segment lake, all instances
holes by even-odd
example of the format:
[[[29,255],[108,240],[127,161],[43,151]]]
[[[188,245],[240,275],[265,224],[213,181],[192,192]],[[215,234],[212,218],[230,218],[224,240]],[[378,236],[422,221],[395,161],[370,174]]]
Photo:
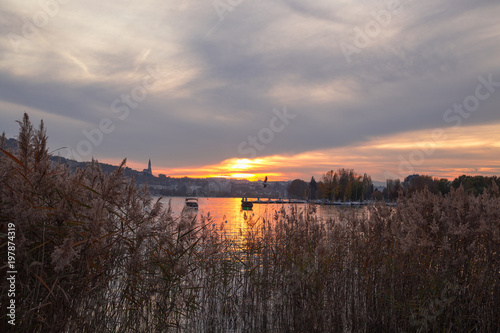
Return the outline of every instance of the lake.
[[[228,233],[236,234],[247,229],[249,225],[257,225],[262,224],[263,220],[272,222],[275,212],[283,209],[287,212],[291,212],[292,206],[296,206],[299,212],[307,210],[308,204],[254,204],[252,211],[244,211],[241,207],[241,198],[226,198],[204,197],[198,199],[199,207],[197,217],[199,222],[202,216],[211,218],[210,223],[215,227],[223,226]],[[318,218],[324,221],[338,217],[340,212],[353,210],[357,213],[362,214],[367,212],[366,206],[353,208],[347,207],[316,205],[316,213]],[[169,200],[170,202],[174,217],[179,217],[185,205],[185,197],[163,197],[161,201],[167,208]],[[160,197],[153,197],[156,200]]]

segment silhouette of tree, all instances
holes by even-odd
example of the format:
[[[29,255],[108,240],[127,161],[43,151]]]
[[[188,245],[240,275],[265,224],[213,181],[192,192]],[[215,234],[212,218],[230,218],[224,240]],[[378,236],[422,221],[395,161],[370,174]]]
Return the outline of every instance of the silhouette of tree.
[[[309,184],[309,199],[313,200],[317,198],[318,186],[317,182],[315,181],[314,177],[315,176],[311,177],[311,180]]]
[[[289,197],[291,197],[299,199],[305,199],[307,196],[308,184],[304,181],[299,179],[295,179],[288,187],[288,189],[287,189]]]

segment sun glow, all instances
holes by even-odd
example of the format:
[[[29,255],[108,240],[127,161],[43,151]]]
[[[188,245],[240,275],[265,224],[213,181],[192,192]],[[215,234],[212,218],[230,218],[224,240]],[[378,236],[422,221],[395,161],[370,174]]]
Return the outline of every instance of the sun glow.
[[[257,165],[262,162],[262,159],[257,159],[253,160],[247,159],[237,159],[233,162],[231,161],[235,159],[230,159],[228,163],[228,169],[231,170],[239,170],[244,171],[242,170],[247,170]]]
[[[232,179],[246,179],[251,181],[264,180],[266,176],[272,181],[292,180],[297,178],[308,181],[313,175],[318,181],[326,171],[341,168],[352,168],[359,172],[366,173],[376,180],[385,180],[387,172],[398,175],[401,180],[410,173],[417,173],[452,179],[462,174],[482,174],[487,175],[498,174],[500,167],[499,160],[492,160],[490,156],[498,156],[500,145],[499,124],[485,125],[446,129],[440,137],[433,136],[433,130],[423,130],[374,138],[355,145],[318,150],[291,155],[281,155],[265,156],[253,159],[247,158],[230,158],[211,165],[159,170],[152,167],[155,175],[160,173],[173,177],[209,178],[214,177]],[[424,158],[415,162],[411,171],[401,167],[402,163],[418,155]],[[139,170],[147,167],[130,161],[126,164]]]
[[[245,179],[247,178],[251,178],[255,177],[255,174],[247,174],[241,173],[239,174],[231,174],[231,177],[234,178],[241,178]]]
[[[243,179],[252,181],[263,180],[266,176],[271,177],[275,180],[287,180],[284,173],[276,172],[276,167],[275,162],[272,157],[266,157],[264,158],[251,159],[243,158],[233,158],[225,160],[218,164],[199,167],[171,169],[154,170],[155,173],[162,173],[174,177],[184,176],[200,178],[220,178]]]

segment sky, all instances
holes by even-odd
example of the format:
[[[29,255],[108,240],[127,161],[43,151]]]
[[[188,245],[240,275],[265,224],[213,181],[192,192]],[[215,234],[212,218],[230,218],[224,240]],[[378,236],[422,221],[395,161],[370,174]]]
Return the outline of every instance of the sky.
[[[221,176],[256,180],[268,175],[270,180],[319,179],[326,171],[346,168],[371,175],[377,181],[400,178],[416,173],[452,179],[461,174],[500,176],[500,3],[495,0],[395,0],[379,1],[317,0],[313,1],[285,0],[146,1],[4,0],[0,4],[0,129],[9,137],[17,136],[19,119],[27,112],[34,124],[44,120],[52,153],[82,161],[94,158],[105,163],[118,163],[126,157],[128,167],[143,170],[151,158],[154,173],[177,177],[200,177]]]

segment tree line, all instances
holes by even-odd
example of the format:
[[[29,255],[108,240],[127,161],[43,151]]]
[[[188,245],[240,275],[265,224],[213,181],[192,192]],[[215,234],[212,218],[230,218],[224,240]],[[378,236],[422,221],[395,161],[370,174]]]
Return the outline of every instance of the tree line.
[[[331,170],[325,173],[318,183],[313,176],[309,184],[302,180],[298,179],[294,180],[288,187],[288,193],[290,197],[294,198],[315,200],[318,199],[326,199],[332,201],[360,201],[369,200],[374,190],[373,182],[370,176],[365,173],[362,175],[357,173],[352,169],[347,169],[341,168],[336,171]]]
[[[496,176],[480,176],[462,175],[451,181],[445,178],[436,178],[426,175],[413,174],[406,177],[402,183],[399,179],[389,179],[386,181],[387,185],[382,194],[385,199],[393,201],[403,194],[407,194],[412,195],[413,193],[422,191],[426,189],[432,193],[435,194],[445,195],[450,192],[452,188],[455,190],[462,187],[467,194],[471,194],[477,197],[485,192],[495,186],[500,187],[500,179]]]
[[[320,199],[332,201],[354,201],[377,200],[396,201],[400,195],[411,195],[416,192],[420,192],[426,189],[434,194],[445,195],[450,192],[452,188],[457,189],[462,186],[466,193],[478,196],[494,186],[500,187],[500,178],[496,176],[478,176],[462,175],[451,181],[445,178],[438,178],[427,175],[421,175],[417,174],[409,175],[402,181],[399,179],[387,179],[385,188],[381,191],[375,188],[371,177],[365,173],[362,175],[351,169],[340,168],[336,171],[331,170],[322,175],[321,179],[318,183],[313,176],[309,183],[299,179],[295,179],[287,188],[288,194],[291,198],[315,200]]]

